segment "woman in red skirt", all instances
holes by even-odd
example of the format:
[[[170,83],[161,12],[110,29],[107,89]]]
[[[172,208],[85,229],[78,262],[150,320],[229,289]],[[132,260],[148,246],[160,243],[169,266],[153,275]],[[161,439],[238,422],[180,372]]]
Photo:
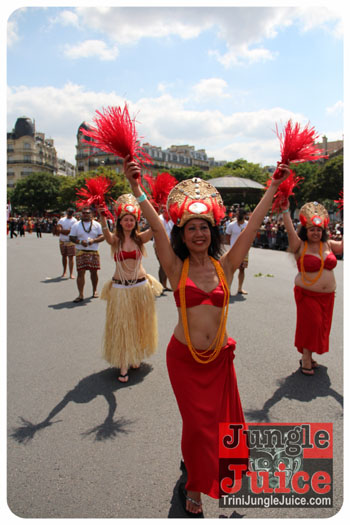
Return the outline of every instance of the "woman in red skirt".
[[[279,185],[289,174],[289,167],[281,165],[283,176],[280,180],[273,180],[232,249],[222,255],[220,234],[218,226],[226,211],[217,189],[207,182],[198,178],[182,181],[173,188],[168,196],[167,209],[171,219],[174,223],[170,241],[156,212],[139,186],[140,169],[137,163],[125,159],[124,170],[143,213],[153,231],[158,256],[172,287],[179,315],[177,324],[167,350],[167,364],[170,379],[183,421],[182,442],[182,452],[188,476],[186,487],[180,487],[180,496],[188,515],[192,517],[203,517],[201,492],[215,498],[219,498],[219,422],[243,423],[244,419],[233,364],[235,341],[226,334],[226,323],[229,300],[229,289],[234,273],[243,261],[268,210]]]
[[[295,279],[294,293],[297,311],[297,320],[295,338],[295,346],[302,355],[300,362],[300,371],[305,375],[314,376],[314,369],[318,367],[318,363],[312,358],[312,353],[322,354],[329,351],[329,335],[331,329],[336,283],[333,271],[337,263],[336,255],[343,253],[343,241],[328,240],[327,228],[329,221],[328,213],[322,205],[316,202],[311,202],[304,205],[300,211],[300,217],[301,227],[299,233],[296,232],[287,207],[283,211],[284,224],[288,235],[289,249],[294,254],[299,271]]]

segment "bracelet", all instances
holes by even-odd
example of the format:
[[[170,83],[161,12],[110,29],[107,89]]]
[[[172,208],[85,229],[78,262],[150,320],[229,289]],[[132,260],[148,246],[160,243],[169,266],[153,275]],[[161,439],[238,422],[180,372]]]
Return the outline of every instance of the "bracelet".
[[[102,230],[107,230],[108,228],[109,227],[106,226],[102,227]]]
[[[289,211],[289,207],[288,209],[282,210],[282,213],[288,213]]]
[[[144,192],[143,194],[142,192],[141,196],[137,197],[136,196],[136,200],[140,203],[148,199],[147,198],[147,197]]]

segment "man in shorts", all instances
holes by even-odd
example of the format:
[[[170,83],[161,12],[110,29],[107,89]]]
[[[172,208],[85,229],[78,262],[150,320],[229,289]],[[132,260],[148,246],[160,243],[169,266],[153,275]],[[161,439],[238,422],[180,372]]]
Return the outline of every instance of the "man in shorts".
[[[78,221],[74,216],[74,210],[71,208],[67,208],[66,216],[61,218],[58,222],[57,227],[57,231],[59,235],[59,241],[60,251],[62,258],[63,272],[62,277],[66,277],[67,266],[67,262],[68,262],[70,278],[73,279],[75,278],[73,274],[74,267],[75,245],[74,243],[70,241],[69,237],[72,226]]]
[[[100,258],[98,250],[98,244],[104,240],[104,237],[100,223],[92,219],[92,210],[88,207],[82,208],[82,219],[72,227],[69,238],[74,244],[78,246],[76,254],[77,276],[77,284],[79,295],[73,302],[78,303],[82,302],[84,298],[85,272],[89,269],[93,292],[92,297],[97,298],[98,271],[100,268]]]

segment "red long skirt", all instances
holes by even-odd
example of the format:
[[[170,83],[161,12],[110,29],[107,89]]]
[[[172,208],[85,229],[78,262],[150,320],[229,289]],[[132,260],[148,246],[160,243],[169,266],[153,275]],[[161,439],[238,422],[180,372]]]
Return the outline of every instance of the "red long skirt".
[[[295,285],[294,290],[297,312],[297,319],[295,337],[295,345],[300,353],[303,353],[303,347],[318,354],[322,354],[329,351],[329,336],[331,328],[333,312],[335,293],[321,293],[308,290]]]
[[[237,385],[233,361],[236,342],[230,337],[227,343],[221,350],[217,358],[208,364],[201,364],[194,360],[188,347],[173,336],[170,341],[167,350],[167,364],[169,376],[177,401],[183,422],[181,447],[184,461],[187,469],[188,479],[185,489],[203,493],[215,498],[219,499],[219,423],[227,422],[244,423],[244,417]]]

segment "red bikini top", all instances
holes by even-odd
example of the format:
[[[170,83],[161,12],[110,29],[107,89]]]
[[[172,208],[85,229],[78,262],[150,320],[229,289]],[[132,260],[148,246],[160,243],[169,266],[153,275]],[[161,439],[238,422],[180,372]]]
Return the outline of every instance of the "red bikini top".
[[[116,252],[114,255],[114,259],[117,263],[117,261],[122,261],[126,259],[137,259],[142,257],[142,255],[140,251],[139,250],[129,251],[121,251],[123,250]]]
[[[304,259],[304,270],[311,273],[319,271],[321,267],[321,259],[314,255],[309,254],[305,254]],[[324,261],[324,269],[329,270],[333,270],[337,264],[337,260],[334,254],[332,252],[327,255]],[[300,262],[301,256],[297,261],[298,270],[301,271],[301,266]]]
[[[225,294],[221,283],[213,290],[211,292],[207,292],[197,287],[191,279],[187,277],[185,288],[186,307],[189,308],[203,304],[207,304],[219,307],[223,307]],[[174,297],[177,307],[180,307],[180,295],[179,288],[177,288],[174,293]]]

